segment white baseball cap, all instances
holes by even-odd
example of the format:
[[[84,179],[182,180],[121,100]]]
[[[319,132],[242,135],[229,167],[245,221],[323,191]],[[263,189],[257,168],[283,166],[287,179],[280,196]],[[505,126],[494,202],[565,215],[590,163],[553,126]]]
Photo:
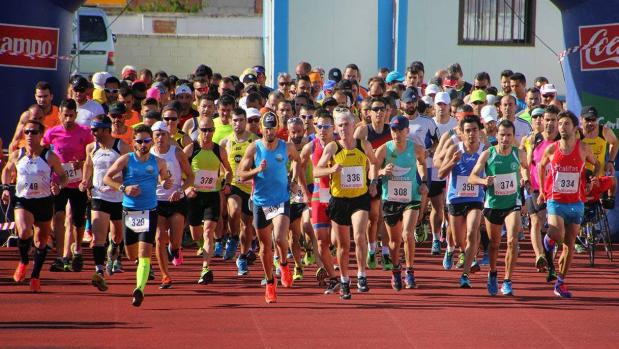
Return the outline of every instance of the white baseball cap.
[[[430,96],[425,96],[421,98],[421,99],[425,104],[429,106],[433,106],[434,105],[434,101],[432,97]]]
[[[487,105],[482,108],[480,113],[481,115],[481,119],[482,119],[484,123],[488,123],[492,121],[497,122],[498,118],[498,112],[495,106],[493,105]]]
[[[164,121],[157,121],[151,126],[151,130],[154,132],[155,131],[160,131],[169,133],[170,132],[168,127]]]
[[[255,117],[259,117],[261,116],[259,110],[256,108],[247,108],[246,111],[246,115],[248,119],[251,118]]]
[[[192,91],[190,87],[186,85],[183,84],[183,85],[178,86],[175,91],[175,95],[177,96],[183,94],[192,94]]]
[[[553,84],[548,83],[541,86],[540,92],[542,95],[549,94],[555,94],[558,92]]]
[[[434,84],[430,84],[426,87],[425,91],[425,95],[435,94],[442,91],[440,87],[438,85]]]
[[[104,89],[105,83],[108,78],[113,76],[108,72],[96,72],[92,77],[92,82],[95,88],[98,89]]]
[[[435,104],[442,103],[449,105],[451,101],[451,99],[448,93],[446,92],[439,92],[435,95],[434,99],[434,102]]]

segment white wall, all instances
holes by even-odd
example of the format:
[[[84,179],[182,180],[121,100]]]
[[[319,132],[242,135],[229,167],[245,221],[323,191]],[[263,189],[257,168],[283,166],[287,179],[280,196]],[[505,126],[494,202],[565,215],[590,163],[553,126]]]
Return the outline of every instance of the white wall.
[[[348,63],[354,63],[358,65],[361,71],[363,82],[377,73],[377,7],[376,0],[317,0],[307,1],[291,0],[289,4],[289,73],[293,74],[297,63],[301,61],[309,61],[313,67],[321,66],[327,74],[329,69],[336,67],[343,69]]]
[[[466,46],[458,46],[458,0],[415,0],[409,2],[407,57],[407,63],[417,59],[425,63],[426,81],[438,70],[456,62],[461,64],[466,81],[472,81],[475,73],[485,71],[490,74],[493,85],[499,86],[500,72],[505,69],[521,72],[526,76],[528,85],[532,85],[534,77],[545,76],[557,87],[560,95],[565,95],[565,86],[558,59],[536,38],[534,47]],[[558,53],[564,50],[563,33],[560,11],[548,0],[537,0],[535,33]]]
[[[183,35],[212,35],[254,37],[262,37],[262,16],[242,17],[216,17],[200,15],[190,15],[167,13],[169,14],[147,14],[125,15],[119,17],[111,26],[113,34],[153,34],[153,20],[176,20],[176,34]]]

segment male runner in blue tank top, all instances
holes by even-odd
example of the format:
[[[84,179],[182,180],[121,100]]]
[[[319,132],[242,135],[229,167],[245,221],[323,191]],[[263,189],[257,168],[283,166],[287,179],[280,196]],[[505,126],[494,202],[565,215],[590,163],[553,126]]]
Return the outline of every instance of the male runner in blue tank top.
[[[141,305],[144,297],[144,288],[146,284],[151,266],[151,257],[157,225],[157,200],[156,189],[158,183],[162,184],[164,189],[172,189],[173,182],[165,161],[151,154],[150,149],[152,145],[153,137],[152,131],[148,126],[140,125],[134,131],[133,152],[121,156],[111,167],[105,175],[103,180],[105,184],[123,193],[123,206],[124,238],[128,259],[133,260],[139,258],[138,266],[136,272],[136,288],[133,293],[133,305],[137,307]],[[121,173],[124,181],[120,182],[115,179]]]

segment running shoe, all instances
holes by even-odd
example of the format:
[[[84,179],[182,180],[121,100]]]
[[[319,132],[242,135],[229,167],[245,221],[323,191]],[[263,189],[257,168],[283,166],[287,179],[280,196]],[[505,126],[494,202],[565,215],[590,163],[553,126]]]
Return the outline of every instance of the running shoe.
[[[120,258],[119,258],[113,262],[113,273],[124,273],[124,270],[121,263]]]
[[[142,306],[141,305],[144,299],[144,295],[142,291],[138,288],[136,288],[133,292],[132,297],[133,295],[132,305],[136,307]]]
[[[292,252],[290,248],[289,247],[287,254],[287,259],[293,259],[294,257]]]
[[[167,257],[169,263],[173,261],[174,257],[171,250],[171,245],[169,244],[166,249]]]
[[[280,266],[279,258],[274,257],[273,264],[274,269],[275,267],[275,272],[277,277],[281,277],[281,273]]]
[[[288,288],[292,287],[293,283],[293,279],[292,274],[290,270],[289,264],[284,265],[286,266],[280,264],[279,268],[281,276],[281,282],[283,287]]]
[[[479,261],[479,265],[486,266],[484,265],[489,265],[489,253],[487,250],[483,252],[483,256],[481,260]]]
[[[468,274],[464,273],[463,273],[460,279],[460,288],[472,288],[470,280]]]
[[[91,230],[89,229],[87,230],[85,230],[84,233],[82,242],[90,244],[93,239],[93,235]]]
[[[358,277],[357,287],[357,291],[360,293],[362,293],[369,292],[370,288],[369,289],[367,277]]]
[[[327,270],[323,267],[321,267],[317,269],[316,274],[316,279],[318,283],[319,286],[326,286],[327,282],[328,275]]]
[[[350,281],[348,282],[341,282],[340,285],[340,298],[344,300],[348,300],[351,299],[352,295],[350,289]]]
[[[440,240],[433,240],[431,250],[431,254],[434,255],[440,255],[441,253],[441,247]]]
[[[107,259],[105,267],[106,272],[108,276],[112,276],[114,274],[113,267],[113,261],[109,259]]]
[[[370,269],[374,269],[377,267],[376,254],[377,253],[368,252],[367,261],[367,267]]]
[[[340,283],[337,278],[332,278],[330,279],[329,279],[327,287],[324,292],[324,294],[334,294],[336,293],[338,288],[340,285]]]
[[[554,270],[554,266],[548,268],[548,271],[546,279],[547,282],[551,282],[557,280],[557,274],[555,268]]]
[[[233,238],[229,239],[228,240],[223,258],[224,260],[228,260],[232,259],[235,255],[236,251],[238,247],[239,241],[238,239],[231,239]]]
[[[39,278],[31,278],[29,283],[29,287],[32,293],[38,293],[42,292]]]
[[[168,289],[172,287],[172,281],[170,277],[166,275],[167,276],[163,276],[162,279],[159,289]]]
[[[554,294],[562,298],[571,298],[572,296],[571,292],[569,291],[568,290],[567,286],[561,281],[556,281],[554,287]]]
[[[446,250],[443,261],[443,267],[445,270],[449,270],[452,269],[453,265],[453,252],[450,252]]]
[[[223,257],[224,251],[224,246],[222,242],[220,241],[216,241],[214,250],[213,257]]]
[[[214,277],[213,278],[213,273],[209,268],[208,266],[204,267],[203,266],[201,273],[198,283],[199,284],[205,285],[213,281]]]
[[[303,261],[303,265],[308,266],[315,264],[315,255],[314,255],[312,250],[307,250],[304,256]]]
[[[247,259],[248,265],[253,265],[257,258],[257,257],[256,253],[252,250],[250,250],[247,254]]]
[[[23,282],[25,279],[25,275],[27,267],[27,264],[24,264],[20,262],[19,261],[18,265],[15,270],[13,277],[14,281],[20,283],[18,282]]]
[[[81,272],[83,268],[83,259],[82,254],[74,254],[73,259],[71,263],[71,270],[74,272]]]
[[[417,288],[416,282],[413,270],[408,270],[407,272],[406,270],[405,281],[405,285],[406,289],[413,289]]]
[[[99,291],[104,292],[108,290],[108,287],[106,281],[103,276],[103,273],[95,272],[92,277],[91,284],[99,290]]]
[[[266,284],[265,293],[265,299],[266,303],[270,304],[271,303],[275,303],[277,298],[276,293],[276,288],[277,280],[275,279],[273,283],[269,284],[269,283]]]
[[[151,264],[149,269],[148,280],[150,281],[155,280],[156,276],[155,278],[155,272]]]
[[[64,272],[64,264],[61,258],[56,258],[52,264],[51,263],[50,270],[52,272]]]
[[[553,253],[555,248],[555,241],[551,239],[550,238],[548,235],[545,235],[543,241],[543,246],[546,252],[551,253]]]
[[[63,257],[63,271],[66,272],[71,272],[72,270],[71,261],[70,263],[69,259],[64,259]]]
[[[577,242],[576,241],[574,248],[575,246],[575,252],[578,254],[582,254],[586,252],[586,251],[585,247],[581,244]]]
[[[300,267],[295,267],[294,269],[293,280],[296,281],[301,281],[303,278],[303,269]]]
[[[417,243],[421,243],[426,241],[427,237],[427,232],[424,228],[423,224],[420,224],[416,226],[415,233],[415,240]]]
[[[497,272],[488,272],[488,276],[487,289],[490,296],[496,296],[498,292],[498,283]]]
[[[402,283],[402,279],[401,270],[394,270],[392,271],[391,284],[392,288],[396,291],[401,291],[402,287],[403,287]]]
[[[546,271],[548,267],[548,263],[545,257],[546,256],[541,255],[536,258],[536,268],[538,272],[544,272]]]
[[[502,285],[501,290],[502,294],[506,296],[513,296],[513,291],[512,284],[511,280],[504,280]]]
[[[266,277],[262,279],[261,282],[261,287],[263,287],[267,285],[267,281]],[[276,284],[276,281],[275,282]]]
[[[248,258],[242,259],[240,257],[236,259],[236,265],[238,270],[237,275],[239,276],[243,276],[248,275],[249,271],[248,270]]]
[[[473,261],[471,265],[470,272],[472,274],[473,274],[480,271],[481,270],[480,266],[477,261],[476,259],[474,260]]]
[[[177,256],[173,256],[172,263],[174,266],[178,266],[182,265],[184,260],[183,256],[182,249],[179,249],[177,252]]]
[[[462,252],[459,254],[459,258],[458,261],[456,265],[456,268],[459,269],[463,268],[465,261],[465,257],[464,252]]]
[[[386,271],[393,270],[394,268],[394,267],[389,255],[387,254],[383,254],[382,257],[383,270]]]

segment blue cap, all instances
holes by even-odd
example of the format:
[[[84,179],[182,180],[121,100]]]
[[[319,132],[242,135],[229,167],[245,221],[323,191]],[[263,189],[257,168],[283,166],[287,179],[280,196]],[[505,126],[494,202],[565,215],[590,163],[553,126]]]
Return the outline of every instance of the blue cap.
[[[264,114],[262,121],[262,126],[265,128],[276,128],[277,126],[277,117],[273,112],[269,112]]]
[[[404,81],[404,76],[398,72],[396,71],[391,71],[386,77],[385,81],[390,84],[394,82],[395,81],[400,82]]]
[[[408,129],[409,125],[409,119],[402,115],[398,115],[394,117],[393,117],[390,122],[389,124],[390,128],[399,130]]]
[[[407,88],[402,94],[401,99],[400,97],[401,102],[406,103],[415,102],[418,98],[416,88]]]

